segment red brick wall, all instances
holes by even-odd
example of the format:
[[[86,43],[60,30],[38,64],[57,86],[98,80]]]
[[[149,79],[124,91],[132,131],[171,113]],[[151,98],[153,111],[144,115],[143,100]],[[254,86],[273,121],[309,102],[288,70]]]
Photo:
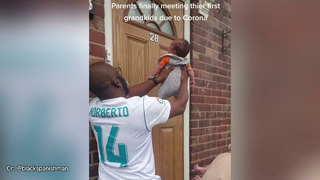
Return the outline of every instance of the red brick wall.
[[[88,23],[90,23],[89,30],[89,43],[90,41],[89,48],[90,60],[90,64],[94,63],[98,61],[104,61],[105,55],[105,28],[104,23],[105,25],[104,18],[105,17],[104,10],[104,0],[94,0],[94,18]],[[89,127],[90,134],[89,139],[90,144],[89,145],[89,172],[90,180],[97,180],[98,178],[98,163],[99,163],[97,147],[96,141],[93,133],[91,127]],[[91,97],[95,96],[92,94],[90,94],[90,98]]]
[[[199,164],[200,166],[209,165],[218,154],[228,151],[227,145],[231,143],[231,53],[230,49],[223,54],[221,53],[222,45],[222,30],[231,31],[231,0],[220,0],[221,7],[220,14],[218,10],[210,9],[208,21],[195,21],[191,22],[191,38],[192,50],[191,54],[192,60],[192,65],[195,73],[196,85],[191,88],[191,109],[190,138],[191,170],[195,164]],[[192,10],[192,16],[198,16],[198,10]],[[231,43],[230,35],[225,42],[226,46]],[[191,172],[191,177],[195,176],[196,172]],[[196,3],[199,1],[195,0],[192,3]]]

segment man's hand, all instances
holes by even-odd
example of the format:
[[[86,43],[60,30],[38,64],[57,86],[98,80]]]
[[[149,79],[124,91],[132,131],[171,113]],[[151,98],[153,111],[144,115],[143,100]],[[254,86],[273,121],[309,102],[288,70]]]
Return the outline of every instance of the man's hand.
[[[181,83],[183,83],[187,81],[188,77],[188,75],[184,67],[181,66]]]
[[[156,79],[158,83],[162,83],[168,76],[170,72],[174,69],[174,67],[170,67],[172,68],[166,69],[165,68],[161,70],[161,71],[156,78]]]

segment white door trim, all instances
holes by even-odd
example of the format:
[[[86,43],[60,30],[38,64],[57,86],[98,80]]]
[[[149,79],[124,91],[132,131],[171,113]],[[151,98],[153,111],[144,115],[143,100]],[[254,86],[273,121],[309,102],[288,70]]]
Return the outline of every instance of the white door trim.
[[[113,44],[112,27],[112,13],[111,0],[104,0],[105,8],[105,47],[106,57],[105,59],[107,63],[113,65]]]
[[[190,180],[190,171],[189,173],[190,165],[190,148],[189,139],[190,123],[189,125],[190,119],[190,88],[188,85],[189,98],[186,109],[184,113],[184,120],[183,118],[184,124],[184,141],[183,139],[184,148],[183,146],[184,152],[184,180]],[[111,0],[105,0],[105,39],[106,57],[107,63],[113,65],[113,47],[112,24],[112,15]],[[184,39],[188,40],[190,43],[190,21],[185,21],[184,24]],[[184,11],[184,15],[190,15],[190,8],[188,8],[188,9]],[[190,5],[190,0],[184,0],[184,3]],[[186,57],[190,58],[190,54]]]
[[[190,128],[190,86],[188,86],[188,92],[189,92],[187,105],[184,114],[184,158],[184,180],[189,180],[190,178],[190,170],[189,172],[190,166],[190,143],[189,139],[191,138],[189,136]],[[191,43],[190,40],[190,34],[191,36],[190,27],[190,21],[184,21],[184,39]],[[184,15],[190,16],[190,7],[188,8],[184,10]],[[184,0],[184,3],[189,5],[190,6],[190,0]],[[187,57],[189,60],[190,58],[190,52]]]

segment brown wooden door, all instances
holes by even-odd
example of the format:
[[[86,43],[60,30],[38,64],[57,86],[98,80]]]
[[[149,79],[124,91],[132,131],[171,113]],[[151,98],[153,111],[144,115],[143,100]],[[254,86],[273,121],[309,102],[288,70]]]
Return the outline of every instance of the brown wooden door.
[[[170,44],[174,38],[183,38],[183,21],[174,21],[171,25],[172,31],[172,35],[169,35],[153,28],[144,24],[137,22],[124,22],[124,16],[134,13],[144,13],[144,11],[129,12],[129,9],[119,9],[113,8],[112,12],[113,44],[113,63],[114,67],[121,67],[124,78],[128,80],[129,85],[134,85],[145,81],[157,64],[157,58],[161,55],[167,53]],[[183,180],[183,116],[179,116],[169,120],[166,124],[157,126],[152,129],[153,143],[156,167],[156,174],[160,175],[163,180]],[[183,9],[177,9],[175,10],[163,10],[166,14],[181,16],[183,16]],[[169,4],[184,3],[178,0],[165,0],[159,1],[155,0],[149,2]],[[129,0],[112,0],[113,3],[122,4],[129,4],[137,1]],[[156,96],[157,88],[156,88],[149,93],[149,96]],[[142,0],[137,2],[147,2],[150,0]],[[154,13],[152,9],[149,13]],[[165,25],[159,22],[160,25]]]

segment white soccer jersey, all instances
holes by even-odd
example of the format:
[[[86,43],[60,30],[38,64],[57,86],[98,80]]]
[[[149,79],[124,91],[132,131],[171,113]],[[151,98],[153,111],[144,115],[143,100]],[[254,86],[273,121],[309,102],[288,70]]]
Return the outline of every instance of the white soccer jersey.
[[[152,127],[158,124],[164,123],[168,120],[171,108],[170,104],[167,100],[163,100],[159,98],[146,96],[142,97],[137,96],[127,99],[122,97],[100,101],[97,97],[89,104],[89,117],[91,125],[97,141],[99,154],[99,180],[125,180],[129,179],[136,180],[143,180],[160,179],[155,174],[154,156],[153,152],[151,132]]]

